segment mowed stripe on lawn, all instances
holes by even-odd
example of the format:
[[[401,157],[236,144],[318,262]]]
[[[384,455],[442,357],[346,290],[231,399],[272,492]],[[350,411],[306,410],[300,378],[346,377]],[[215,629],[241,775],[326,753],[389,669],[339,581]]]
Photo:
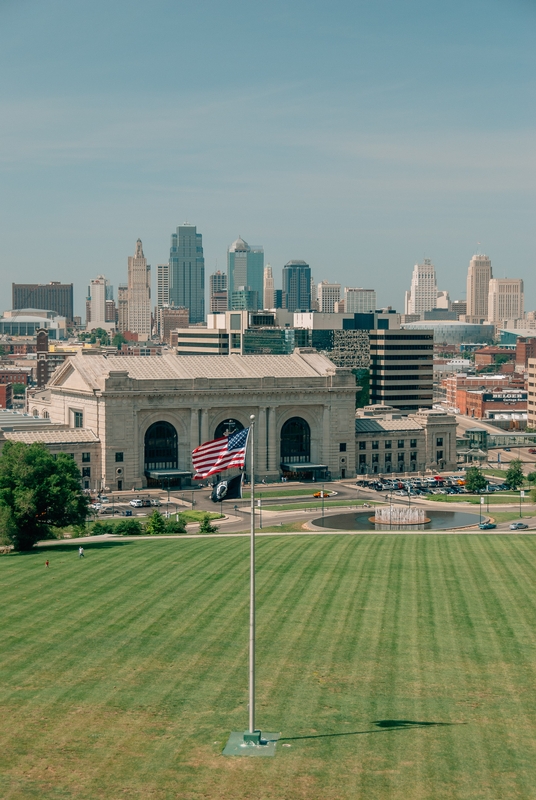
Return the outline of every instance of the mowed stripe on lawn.
[[[313,536],[260,538],[257,545],[258,651],[258,723],[265,729],[283,732],[275,759],[227,759],[219,755],[229,731],[247,725],[248,543],[246,539],[149,541],[87,547],[85,560],[69,547],[0,559],[0,586],[8,604],[1,631],[0,744],[3,760],[0,795],[11,800],[37,796],[44,798],[146,797],[279,798],[532,798],[535,775],[535,568],[533,536]],[[47,554],[52,567],[43,568]]]

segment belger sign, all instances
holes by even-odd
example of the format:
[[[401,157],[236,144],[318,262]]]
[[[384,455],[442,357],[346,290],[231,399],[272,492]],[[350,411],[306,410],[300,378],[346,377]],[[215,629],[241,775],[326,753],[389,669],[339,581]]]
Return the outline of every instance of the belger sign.
[[[484,394],[483,399],[484,402],[500,402],[508,404],[513,404],[527,401],[527,392],[523,391],[517,392],[496,392]]]

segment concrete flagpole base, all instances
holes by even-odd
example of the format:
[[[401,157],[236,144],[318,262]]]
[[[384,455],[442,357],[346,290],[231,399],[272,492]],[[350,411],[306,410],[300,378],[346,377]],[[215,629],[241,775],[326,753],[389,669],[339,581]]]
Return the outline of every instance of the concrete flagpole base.
[[[278,732],[261,732],[259,729],[252,732],[248,731],[232,731],[222,754],[228,756],[275,756],[276,743],[281,734]]]

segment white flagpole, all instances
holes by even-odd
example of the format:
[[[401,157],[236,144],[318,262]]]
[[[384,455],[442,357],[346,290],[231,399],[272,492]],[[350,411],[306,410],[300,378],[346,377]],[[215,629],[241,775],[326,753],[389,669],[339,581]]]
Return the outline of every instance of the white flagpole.
[[[254,472],[254,424],[255,416],[251,414],[250,419],[251,422],[249,434],[250,444],[251,515],[250,528],[250,614],[249,637],[249,733],[255,733],[255,502],[254,493],[255,485],[254,481],[255,477]]]

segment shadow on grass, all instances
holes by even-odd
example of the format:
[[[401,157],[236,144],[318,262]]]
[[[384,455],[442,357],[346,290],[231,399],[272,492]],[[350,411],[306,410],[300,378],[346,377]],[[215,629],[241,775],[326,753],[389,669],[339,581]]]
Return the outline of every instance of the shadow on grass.
[[[448,722],[426,721],[402,720],[395,720],[389,719],[373,721],[372,724],[377,726],[375,729],[324,734],[317,734],[305,736],[287,737],[281,737],[279,741],[289,741],[324,738],[351,736],[405,730],[410,730],[418,728],[426,728],[438,726],[442,726],[465,725],[465,722]]]

